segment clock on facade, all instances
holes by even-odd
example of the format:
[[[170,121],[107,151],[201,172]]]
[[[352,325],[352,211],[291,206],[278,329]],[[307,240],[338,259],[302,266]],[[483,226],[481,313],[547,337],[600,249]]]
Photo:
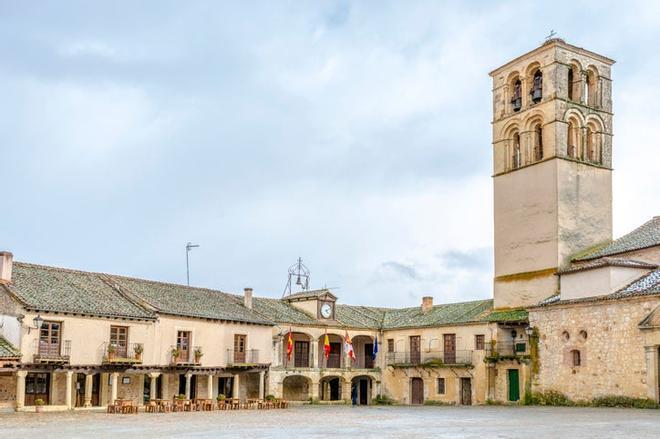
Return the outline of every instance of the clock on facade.
[[[320,308],[320,313],[323,318],[327,319],[331,317],[332,315],[332,305],[329,303],[323,303]]]

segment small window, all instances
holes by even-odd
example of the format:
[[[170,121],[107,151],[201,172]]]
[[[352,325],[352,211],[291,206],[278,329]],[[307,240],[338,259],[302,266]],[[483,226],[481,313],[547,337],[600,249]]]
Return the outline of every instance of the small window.
[[[578,140],[579,134],[577,126],[572,119],[568,124],[567,153],[569,157],[576,158],[578,157]]]
[[[522,160],[520,142],[520,135],[516,132],[513,137],[513,148],[512,165],[513,169],[518,169],[522,164],[521,162]]]
[[[568,89],[568,98],[569,100],[573,100],[573,95],[574,95],[573,91],[574,83],[574,68],[572,65],[569,69],[568,74],[568,85],[567,83]]]
[[[534,128],[534,151],[535,161],[539,161],[543,159],[543,131],[541,123],[538,123]]]
[[[522,86],[521,82],[518,78],[513,85],[513,91],[511,103],[513,112],[517,112],[521,110],[522,104]]]
[[[571,352],[572,364],[575,368],[576,367],[581,365],[581,354],[579,350],[573,350]]]
[[[562,334],[562,339],[565,341],[569,341],[570,339],[570,335],[567,331],[563,331]]]
[[[581,339],[584,340],[586,340],[588,336],[587,331],[583,330],[581,330],[579,334]]]
[[[531,97],[533,102],[536,103],[540,102],[542,98],[542,80],[543,82],[542,72],[538,69],[533,76],[533,86],[530,92]]]
[[[394,352],[394,339],[387,339],[387,351],[390,352]]]
[[[478,350],[484,350],[485,348],[485,335],[481,334],[477,334],[479,335],[475,335],[475,349]]]
[[[445,394],[445,378],[437,378],[437,394]]]

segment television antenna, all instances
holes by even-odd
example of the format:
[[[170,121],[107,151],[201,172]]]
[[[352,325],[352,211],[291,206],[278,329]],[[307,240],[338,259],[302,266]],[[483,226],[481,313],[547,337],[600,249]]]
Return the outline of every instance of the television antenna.
[[[194,244],[190,242],[186,242],[186,267],[187,281],[187,285],[190,286],[189,265],[189,254],[192,249],[200,247],[200,245]]]

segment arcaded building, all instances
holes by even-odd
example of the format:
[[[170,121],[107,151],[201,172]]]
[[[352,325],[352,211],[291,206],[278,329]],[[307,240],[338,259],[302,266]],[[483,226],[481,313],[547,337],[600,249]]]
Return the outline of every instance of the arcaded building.
[[[491,401],[517,403],[534,392],[557,391],[577,401],[612,395],[660,400],[660,216],[622,237],[612,240],[612,181],[613,119],[611,59],[556,38],[492,71],[493,89],[492,130],[495,268],[492,294],[484,291],[484,300],[435,305],[431,296],[422,297],[419,305],[407,308],[368,307],[342,304],[331,290],[302,290],[277,299],[255,296],[250,288],[239,294],[113,275],[14,262],[12,253],[0,252],[0,408],[31,410],[39,399],[51,410],[105,406],[120,397],[141,404],[156,399],[232,396],[243,399],[274,396],[297,402],[372,404],[378,396],[404,404],[481,404]]]

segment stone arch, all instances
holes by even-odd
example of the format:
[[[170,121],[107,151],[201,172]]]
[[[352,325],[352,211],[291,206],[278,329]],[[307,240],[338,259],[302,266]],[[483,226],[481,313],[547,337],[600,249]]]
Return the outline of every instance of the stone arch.
[[[522,107],[523,85],[522,77],[518,71],[513,71],[507,78],[507,108],[509,108],[511,112],[515,112],[519,111]]]
[[[600,75],[597,67],[593,65],[589,65],[584,71],[584,88],[583,95],[584,93],[583,103],[588,106],[593,107],[600,107],[599,96],[599,81]]]
[[[327,359],[325,355],[325,334],[319,337],[317,345],[318,359],[318,368],[336,368],[343,367],[344,361],[344,337],[338,333],[332,332],[327,332],[331,349]]]
[[[544,120],[543,115],[540,111],[536,111],[526,118],[524,123],[525,131],[524,136],[525,134],[525,156],[534,159],[531,161],[538,161],[543,159],[544,155],[544,140],[543,142]]]
[[[371,404],[372,396],[376,383],[376,380],[374,376],[370,374],[360,374],[351,378],[351,393],[350,397],[353,404],[362,405],[367,405]]]
[[[290,375],[283,378],[282,385],[283,389],[282,394],[284,399],[290,401],[308,401],[311,394],[311,387],[312,383],[311,379],[302,375]]]
[[[311,363],[312,349],[312,345],[315,339],[310,333],[299,331],[287,331],[284,335],[282,354],[282,364],[288,367],[310,367]],[[288,353],[288,345],[289,335],[290,333],[293,343],[293,350],[290,359]]]
[[[568,65],[567,82],[567,96],[569,100],[579,102],[581,98],[581,89],[580,84],[582,83],[581,76],[583,71],[583,67],[581,63],[576,59],[572,59]]]
[[[321,378],[319,382],[319,399],[323,401],[339,401],[344,398],[343,391],[344,385],[346,381],[342,376],[336,375],[329,375]]]
[[[603,135],[604,130],[602,120],[595,115],[592,115],[587,118],[586,124],[585,143],[586,143],[584,157],[588,160],[595,163],[602,163]]]
[[[352,343],[355,356],[355,360],[352,367],[364,369],[364,368],[369,369],[374,367],[374,362],[372,357],[374,340],[373,336],[361,334],[362,335],[357,335],[352,338]]]

